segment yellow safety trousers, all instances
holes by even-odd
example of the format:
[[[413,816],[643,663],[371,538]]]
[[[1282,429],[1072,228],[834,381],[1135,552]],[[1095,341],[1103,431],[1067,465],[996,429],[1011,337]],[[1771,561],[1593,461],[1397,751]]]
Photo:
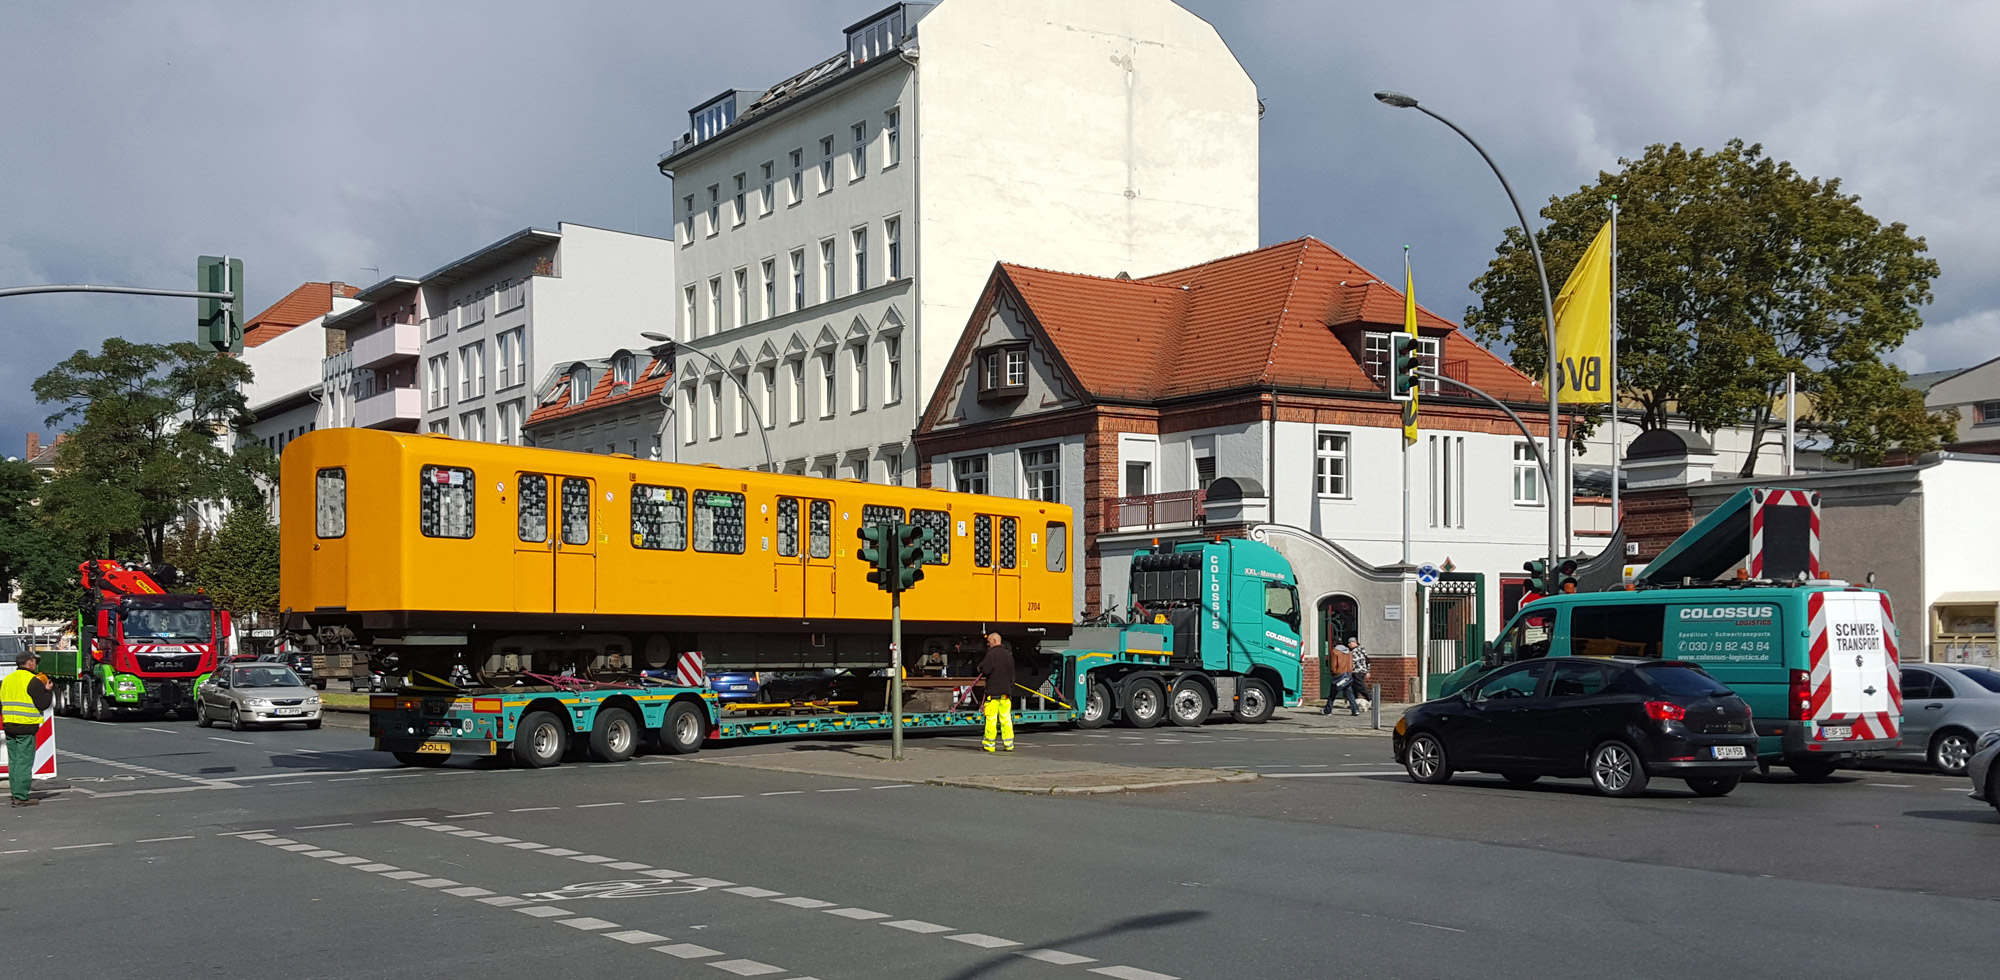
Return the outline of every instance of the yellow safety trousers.
[[[1008,696],[986,698],[983,705],[984,726],[983,749],[988,752],[995,752],[997,739],[997,750],[1014,751],[1014,730],[1011,715],[1011,700]]]

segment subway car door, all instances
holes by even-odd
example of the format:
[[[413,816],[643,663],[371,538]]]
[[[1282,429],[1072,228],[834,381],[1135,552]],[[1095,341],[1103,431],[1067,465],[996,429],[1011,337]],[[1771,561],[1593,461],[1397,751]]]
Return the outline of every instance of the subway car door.
[[[551,477],[543,474],[519,473],[516,482],[517,532],[513,571],[515,610],[527,613],[546,613],[554,611],[555,587],[555,549],[550,499]]]
[[[786,618],[798,618],[804,615],[805,603],[804,596],[805,578],[803,538],[804,514],[800,498],[780,496],[776,499],[773,526],[775,548],[773,561],[774,583],[774,615]]]
[[[803,592],[805,619],[832,618],[836,612],[836,592],[833,502],[826,500],[807,500],[805,573]]]
[[[969,611],[975,619],[989,621],[995,618],[992,600],[998,593],[995,545],[995,518],[991,515],[974,515],[972,523],[973,581]]]
[[[1019,559],[1025,544],[1020,535],[1018,518],[1000,516],[997,520],[998,532],[994,580],[995,587],[994,616],[999,622],[1018,622],[1021,617],[1021,597],[1022,585]]]
[[[597,547],[593,517],[594,482],[586,477],[560,477],[558,540],[555,549],[555,611],[561,613],[591,613],[596,611]]]

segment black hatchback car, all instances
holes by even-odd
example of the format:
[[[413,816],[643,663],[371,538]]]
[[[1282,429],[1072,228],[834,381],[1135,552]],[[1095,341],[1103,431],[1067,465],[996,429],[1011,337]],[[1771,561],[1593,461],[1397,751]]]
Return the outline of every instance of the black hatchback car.
[[[1589,778],[1602,794],[1629,797],[1643,792],[1652,776],[1683,779],[1700,796],[1722,796],[1732,791],[1745,773],[1756,767],[1757,741],[1750,708],[1740,697],[1690,662],[1633,658],[1563,657],[1531,660],[1493,672],[1456,696],[1412,706],[1397,723],[1394,740],[1395,757],[1417,783],[1443,783],[1462,770],[1496,773],[1521,786],[1544,776]]]

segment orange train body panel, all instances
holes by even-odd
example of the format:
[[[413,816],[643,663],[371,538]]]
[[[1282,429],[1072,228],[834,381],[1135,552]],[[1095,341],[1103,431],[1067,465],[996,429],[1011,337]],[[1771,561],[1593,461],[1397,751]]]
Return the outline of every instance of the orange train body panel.
[[[905,619],[943,623],[987,623],[1066,634],[1072,621],[1074,516],[1070,507],[1047,502],[455,440],[447,437],[346,428],[315,431],[286,446],[281,482],[282,606],[295,615],[395,613],[486,615],[493,629],[515,614],[642,618],[667,630],[680,618],[799,623],[801,632],[888,620],[890,596],[867,582],[858,533],[868,508],[895,508],[904,519],[940,522],[949,542],[948,563],[926,566],[926,578],[903,598]]]

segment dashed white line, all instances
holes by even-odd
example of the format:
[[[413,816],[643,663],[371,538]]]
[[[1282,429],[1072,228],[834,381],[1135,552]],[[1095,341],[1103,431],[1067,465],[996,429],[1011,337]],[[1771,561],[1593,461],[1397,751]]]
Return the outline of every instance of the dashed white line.
[[[552,856],[565,857],[582,853],[575,850],[557,847],[547,847],[542,850],[542,853]]]
[[[571,860],[583,863],[596,864],[608,864],[612,862],[612,858],[600,855],[590,854],[578,854],[569,856]]]
[[[539,807],[526,807],[512,809],[508,812],[519,813],[543,811],[555,810],[560,808],[552,806],[543,806]]]
[[[617,928],[617,924],[604,920],[587,916],[570,919],[559,920],[557,924],[584,931],[596,931]]]
[[[576,805],[576,808],[590,808],[607,807],[625,805],[625,802],[604,802],[598,803]]]
[[[624,931],[600,933],[603,937],[634,945],[668,941],[669,937],[659,935],[641,930],[624,930]]]
[[[801,795],[805,791],[776,791],[760,793],[759,795],[765,797],[792,795]]]
[[[489,890],[473,886],[463,886],[454,888],[444,889],[443,893],[461,897],[477,898],[483,896],[488,896],[494,894]]]
[[[192,835],[163,837],[144,839],[134,842],[137,843],[147,843],[194,839]]]
[[[859,791],[860,787],[843,787],[839,788],[819,789],[817,792],[824,793],[853,792]]]
[[[1017,955],[1057,965],[1077,965],[1090,962],[1096,962],[1094,958],[1082,956],[1052,949],[1028,949],[1017,951]]]
[[[760,976],[769,974],[786,972],[784,968],[746,959],[711,962],[707,965],[741,976]]]
[[[115,846],[114,842],[100,842],[96,843],[60,846],[51,848],[51,850],[60,850],[85,849],[112,846]]]
[[[252,745],[256,744],[255,742],[240,740],[217,736],[210,736],[210,740],[221,741],[221,742],[244,745]]]
[[[945,926],[919,920],[905,919],[878,923],[884,926],[921,934],[928,934],[953,931],[953,927]]]
[[[751,886],[739,886],[723,889],[723,891],[752,898],[768,898],[781,895],[783,892]]]
[[[146,727],[141,730],[166,734],[181,734],[181,732],[173,730],[168,730],[149,727]]]
[[[446,815],[446,819],[458,819],[482,816],[491,815],[494,811],[479,811],[475,812],[452,814]]]
[[[979,933],[966,933],[944,937],[950,940],[986,949],[1003,948],[1009,946],[1017,946],[1022,944],[1014,941]]]
[[[1091,969],[1089,972],[1122,980],[1179,980],[1174,976],[1126,966],[1111,966]]]
[[[724,888],[736,884],[735,882],[705,877],[683,878],[681,883],[712,888]]]
[[[871,787],[872,789],[881,790],[887,789],[910,788],[913,784],[890,784]]]
[[[429,877],[412,880],[411,884],[421,887],[430,888],[443,888],[461,885],[460,882],[444,878]]]
[[[731,795],[725,795],[707,796],[699,797],[700,800],[738,799],[743,798],[741,794],[735,794]]]
[[[309,830],[326,829],[353,826],[352,822],[338,822],[336,823],[330,823],[295,827],[294,829],[302,831]]]
[[[819,909],[832,907],[835,903],[802,897],[792,896],[794,897],[775,898],[771,900],[775,903],[805,909]]]
[[[354,867],[356,870],[373,873],[380,873],[400,870],[396,866],[380,863],[358,865]]]
[[[638,862],[620,861],[609,863],[604,865],[604,867],[615,870],[626,871],[637,871],[646,869],[650,866]]]
[[[526,900],[511,896],[496,896],[476,899],[481,903],[503,908],[520,906],[529,904]]]
[[[539,918],[547,918],[559,916],[567,916],[574,915],[570,911],[550,906],[542,906],[536,905],[518,907],[513,910],[517,912]]]
[[[382,872],[380,876],[394,880],[409,880],[428,877],[424,872],[401,870],[396,871]]]
[[[696,959],[706,957],[723,955],[719,951],[693,944],[683,943],[667,946],[653,947],[654,951],[685,959]]]
[[[361,857],[343,856],[325,859],[330,863],[341,865],[359,865],[369,863],[369,859]]]
[[[869,920],[890,918],[891,916],[887,914],[859,908],[848,907],[825,910],[827,914],[858,920]]]

